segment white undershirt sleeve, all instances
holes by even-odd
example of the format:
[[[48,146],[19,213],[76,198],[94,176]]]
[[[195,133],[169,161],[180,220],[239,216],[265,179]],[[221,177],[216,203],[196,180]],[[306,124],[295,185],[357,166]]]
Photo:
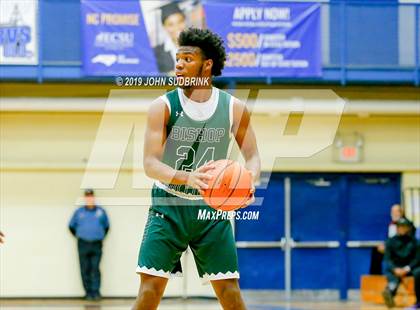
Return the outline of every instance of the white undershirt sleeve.
[[[171,115],[171,106],[169,101],[166,95],[163,95],[158,98],[160,98],[164,101],[169,111],[169,115]]]

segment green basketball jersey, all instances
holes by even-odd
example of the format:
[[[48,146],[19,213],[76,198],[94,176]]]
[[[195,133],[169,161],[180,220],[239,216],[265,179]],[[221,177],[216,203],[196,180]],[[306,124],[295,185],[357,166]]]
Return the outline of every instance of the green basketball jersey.
[[[213,114],[207,119],[203,121],[194,119],[185,112],[181,104],[182,89],[176,89],[167,93],[166,96],[170,105],[170,117],[167,126],[167,137],[163,157],[163,162],[173,168],[179,170],[192,171],[203,165],[209,161],[223,159],[227,158],[231,137],[230,103],[231,99],[231,95],[214,87],[213,90],[218,92],[218,100],[216,108]],[[156,185],[175,195],[189,199],[200,199],[202,198],[196,189],[185,185],[163,184],[157,181]]]

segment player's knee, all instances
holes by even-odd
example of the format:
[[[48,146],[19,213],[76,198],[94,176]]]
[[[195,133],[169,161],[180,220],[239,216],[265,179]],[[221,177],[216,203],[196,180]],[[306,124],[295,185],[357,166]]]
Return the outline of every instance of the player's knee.
[[[140,298],[143,300],[155,301],[159,301],[160,299],[161,293],[160,293],[158,288],[155,287],[150,285],[145,285],[140,291]]]
[[[239,287],[235,285],[227,285],[222,291],[222,296],[224,303],[229,305],[232,309],[237,309],[240,304],[241,306],[242,301]]]
[[[140,289],[137,299],[131,310],[157,309],[158,304],[159,304],[162,293],[158,290],[160,289],[150,284],[143,284]]]

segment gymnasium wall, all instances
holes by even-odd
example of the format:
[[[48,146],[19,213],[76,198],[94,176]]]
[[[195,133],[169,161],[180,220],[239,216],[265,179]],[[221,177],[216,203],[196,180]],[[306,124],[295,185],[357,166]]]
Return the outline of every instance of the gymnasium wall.
[[[102,113],[32,112],[1,112],[2,166],[7,169],[58,169],[83,170],[89,157],[101,121]],[[416,143],[420,139],[419,126],[419,119],[417,115],[397,116],[378,116],[360,117],[352,115],[343,115],[337,133],[343,135],[358,132],[364,139],[364,160],[360,163],[344,164],[333,161],[333,147],[329,147],[308,158],[280,158],[275,161],[274,170],[279,171],[409,171],[418,170],[420,165],[417,160],[419,155],[419,149]],[[256,133],[264,170],[271,170],[273,159],[280,153],[279,148],[288,146],[283,144],[280,131],[285,122],[293,123],[293,118],[289,120],[283,115],[260,115],[253,115],[253,125]],[[141,162],[141,151],[143,143],[145,114],[121,114],[117,115],[124,122],[136,121],[136,125],[126,151],[123,167],[130,169],[133,165],[133,144],[140,147],[139,154],[135,153],[137,165]],[[319,127],[325,126],[324,121],[326,117],[318,116],[315,123]],[[115,132],[117,128],[109,128],[109,132]],[[110,147],[119,140],[111,141]],[[292,142],[293,138],[287,140]]]
[[[0,117],[1,160],[0,201],[1,208],[0,227],[7,235],[7,242],[0,252],[0,296],[81,296],[82,290],[79,273],[76,243],[67,229],[67,223],[81,195],[80,185],[102,115],[96,112],[1,112]],[[359,132],[364,138],[364,162],[356,164],[341,164],[333,161],[330,147],[309,158],[282,158],[275,160],[275,171],[374,172],[403,172],[403,186],[419,185],[420,176],[419,150],[420,130],[418,115],[373,115],[369,116],[343,115],[338,130],[342,133]],[[132,170],[133,154],[141,163],[141,151],[135,153],[137,143],[141,150],[145,115],[140,113],[134,116],[140,126],[134,131],[135,145],[132,138],[127,148],[123,165],[114,190],[97,190],[98,199],[110,214],[111,230],[105,242],[102,265],[103,277],[103,294],[107,296],[135,296],[138,286],[138,278],[135,272],[137,253],[147,214],[148,190],[132,189]],[[280,133],[272,131],[285,119],[280,115],[255,114],[253,120],[263,163],[263,170],[270,170],[272,160],[277,149],[276,142]],[[193,295],[210,295],[209,287],[201,286],[195,272],[195,266],[190,262],[188,269],[188,292]],[[184,284],[181,279],[176,279],[167,290],[166,295],[181,295]],[[152,183],[139,171],[136,178],[145,185]],[[131,198],[127,204],[117,205],[115,201],[122,198]],[[135,205],[135,201],[142,201],[143,206]],[[124,117],[133,118],[133,114],[128,115],[120,114]]]

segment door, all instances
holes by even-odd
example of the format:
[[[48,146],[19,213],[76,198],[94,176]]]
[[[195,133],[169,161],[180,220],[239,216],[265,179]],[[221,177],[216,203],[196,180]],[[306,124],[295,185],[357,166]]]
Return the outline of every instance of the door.
[[[339,175],[323,174],[291,175],[291,246],[292,250],[291,258],[292,262],[291,267],[291,289],[337,289],[340,285],[340,268],[339,253],[341,229],[340,214],[342,180]]]
[[[258,220],[235,220],[235,235],[237,243],[240,274],[240,284],[243,289],[284,289],[284,257],[282,240],[284,236],[284,177],[280,174],[272,174],[269,181],[268,174],[263,174],[261,178],[263,183],[256,190],[255,197],[264,197],[262,205],[258,206],[251,206],[246,209],[248,211],[259,211],[259,216]]]
[[[390,209],[393,204],[400,203],[400,174],[351,174],[347,176],[347,199],[348,203],[347,224],[347,241],[348,270],[349,280],[348,287],[352,289],[360,288],[360,275],[369,273],[372,250],[376,245],[384,241],[387,237],[387,230],[390,219]]]
[[[265,197],[261,206],[251,206],[246,210],[260,210],[260,217],[258,221],[236,221],[236,236],[241,276],[241,287],[251,289],[283,289],[287,292],[292,289],[331,289],[340,290],[341,299],[346,299],[347,289],[358,288],[361,275],[369,272],[371,250],[376,244],[384,240],[389,220],[390,205],[400,202],[400,174],[369,174],[303,173],[283,174],[273,173],[267,188],[257,188],[256,197]],[[264,182],[268,182],[266,174]]]

